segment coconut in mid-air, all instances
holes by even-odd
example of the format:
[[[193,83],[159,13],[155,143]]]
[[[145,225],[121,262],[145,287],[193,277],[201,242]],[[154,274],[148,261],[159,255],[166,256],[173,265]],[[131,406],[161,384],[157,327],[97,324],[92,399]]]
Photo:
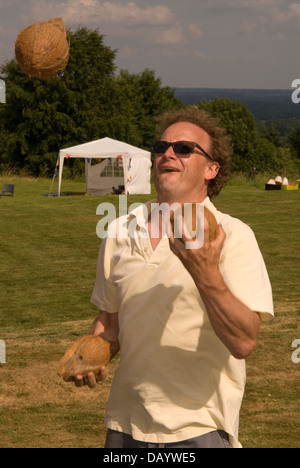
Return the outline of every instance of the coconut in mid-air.
[[[15,49],[16,59],[22,71],[28,76],[46,80],[53,77],[64,69],[68,62],[70,49],[67,37],[66,29],[64,24],[62,18],[55,18],[48,21],[37,22],[27,27],[20,32],[15,43]]]

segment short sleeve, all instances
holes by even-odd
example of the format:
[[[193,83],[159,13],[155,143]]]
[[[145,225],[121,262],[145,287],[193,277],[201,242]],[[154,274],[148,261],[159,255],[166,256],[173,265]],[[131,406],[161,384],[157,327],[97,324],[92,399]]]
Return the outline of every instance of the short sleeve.
[[[262,321],[269,321],[273,319],[274,313],[272,290],[265,263],[254,234],[252,230],[246,225],[235,219],[232,228],[227,235],[221,259],[220,269],[225,282],[231,291],[236,297],[253,311],[258,313]]]
[[[112,257],[111,252],[113,252],[113,246],[111,245],[114,240],[108,237],[103,240],[100,248],[97,265],[95,284],[91,298],[91,302],[100,309],[109,313],[114,313],[118,312],[117,290],[111,279],[112,261]]]

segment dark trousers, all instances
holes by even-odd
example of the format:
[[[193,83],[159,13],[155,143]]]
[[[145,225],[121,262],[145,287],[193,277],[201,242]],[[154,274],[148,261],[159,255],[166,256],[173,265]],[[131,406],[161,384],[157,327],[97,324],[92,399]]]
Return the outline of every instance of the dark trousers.
[[[214,431],[195,438],[190,439],[179,442],[169,443],[164,444],[143,442],[133,439],[130,435],[109,429],[108,430],[106,438],[105,448],[154,448],[225,448],[230,448],[228,433],[221,430]]]

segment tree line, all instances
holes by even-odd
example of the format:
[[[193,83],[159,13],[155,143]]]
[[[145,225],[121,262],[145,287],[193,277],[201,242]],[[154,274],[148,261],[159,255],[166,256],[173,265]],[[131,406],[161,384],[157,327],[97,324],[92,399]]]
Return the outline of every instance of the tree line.
[[[140,73],[134,74],[122,69],[117,75],[115,60],[117,52],[104,44],[104,37],[98,31],[79,27],[75,32],[69,31],[71,55],[66,69],[54,78],[47,81],[29,78],[22,72],[15,60],[10,60],[0,67],[1,79],[6,81],[6,104],[0,104],[0,171],[24,171],[35,176],[48,176],[53,174],[59,149],[106,137],[117,139],[147,149],[156,137],[156,119],[163,111],[184,107],[184,103],[175,97],[174,90],[167,86],[163,86],[160,78],[156,77],[155,71],[146,69]],[[199,107],[208,111],[219,118],[232,138],[234,154],[233,159],[233,170],[251,175],[253,171],[281,173],[295,171],[300,160],[300,129],[294,133],[288,141],[284,141],[272,127],[266,127],[258,130],[254,117],[246,106],[237,101],[232,101],[226,98],[217,98],[212,101],[200,101]],[[70,164],[71,175],[76,175],[82,168],[80,161],[75,160]]]

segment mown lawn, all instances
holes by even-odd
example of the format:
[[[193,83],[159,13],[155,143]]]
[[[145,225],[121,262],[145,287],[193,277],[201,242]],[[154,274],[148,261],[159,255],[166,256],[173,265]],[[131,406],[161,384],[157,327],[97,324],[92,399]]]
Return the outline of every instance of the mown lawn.
[[[95,233],[99,218],[96,214],[97,205],[105,200],[118,205],[118,196],[100,197],[95,196],[47,197],[40,195],[48,192],[51,181],[46,179],[0,178],[0,188],[4,182],[15,183],[15,198],[0,198],[0,339],[5,340],[7,348],[7,363],[0,366],[0,447],[103,447],[105,432],[103,424],[105,405],[114,370],[118,363],[118,357],[109,365],[109,378],[95,390],[78,389],[60,380],[56,374],[57,363],[64,351],[73,341],[87,332],[97,311],[90,302],[100,241]],[[274,322],[262,325],[259,344],[248,360],[248,380],[240,421],[240,439],[244,447],[299,447],[300,365],[292,362],[292,342],[300,337],[300,291],[299,286],[300,272],[299,249],[300,223],[300,192],[266,192],[253,186],[228,186],[214,202],[218,208],[247,222],[255,232],[266,262],[274,291],[276,318]],[[84,192],[84,183],[65,181],[63,191]],[[144,202],[152,196],[129,196],[128,203]]]

